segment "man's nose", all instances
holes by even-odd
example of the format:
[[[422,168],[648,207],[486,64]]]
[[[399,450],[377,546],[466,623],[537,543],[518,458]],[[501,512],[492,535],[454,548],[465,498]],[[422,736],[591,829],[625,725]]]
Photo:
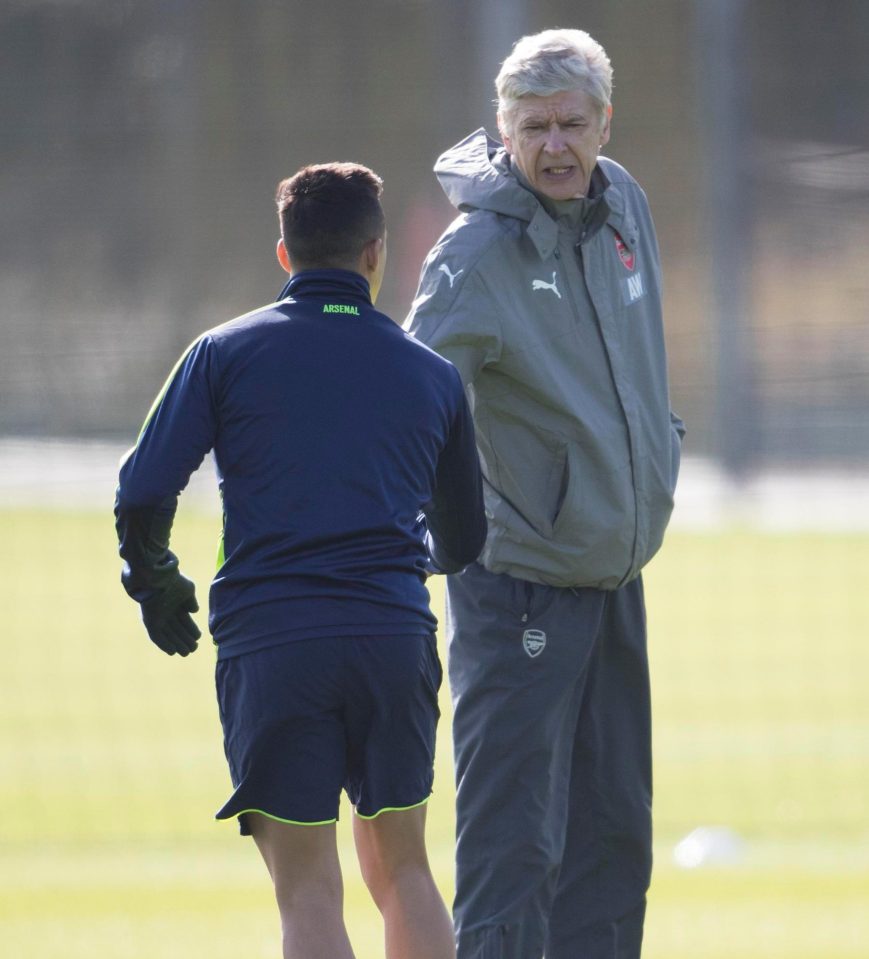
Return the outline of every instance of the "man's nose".
[[[553,154],[557,154],[563,151],[565,147],[565,138],[563,132],[558,124],[553,123],[547,129],[545,141],[545,148],[548,153]]]

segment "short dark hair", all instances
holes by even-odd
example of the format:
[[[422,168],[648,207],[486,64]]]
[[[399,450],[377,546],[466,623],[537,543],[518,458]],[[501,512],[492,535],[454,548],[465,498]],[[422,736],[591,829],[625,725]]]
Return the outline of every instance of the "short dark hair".
[[[276,199],[282,237],[295,271],[304,268],[355,268],[366,244],[373,239],[382,238],[385,233],[385,218],[380,199],[383,187],[381,178],[367,167],[353,163],[330,163],[306,166],[278,185]]]

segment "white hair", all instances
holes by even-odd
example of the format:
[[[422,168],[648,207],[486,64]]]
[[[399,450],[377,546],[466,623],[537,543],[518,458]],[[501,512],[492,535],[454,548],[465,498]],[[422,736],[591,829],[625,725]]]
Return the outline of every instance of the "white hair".
[[[603,47],[586,32],[574,29],[551,29],[519,39],[505,60],[495,81],[498,98],[498,111],[503,123],[509,128],[511,112],[521,98],[528,95],[545,96],[568,90],[580,90],[588,94],[599,108],[601,125],[605,122],[612,95],[612,69],[610,61]]]

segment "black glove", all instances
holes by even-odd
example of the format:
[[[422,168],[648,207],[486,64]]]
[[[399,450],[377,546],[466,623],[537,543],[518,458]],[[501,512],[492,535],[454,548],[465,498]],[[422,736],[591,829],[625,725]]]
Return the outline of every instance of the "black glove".
[[[179,654],[183,658],[195,650],[201,633],[190,614],[198,611],[199,607],[195,595],[194,583],[176,571],[175,575],[160,589],[140,602],[142,618],[150,639],[162,650],[169,655]]]
[[[168,548],[178,496],[171,496],[154,506],[135,509],[121,509],[120,494],[115,503],[116,527],[119,539],[119,551],[125,562],[121,580],[127,592],[140,606],[143,621],[151,640],[167,654],[186,656],[197,648],[197,641],[201,634],[190,614],[198,610],[194,584],[179,572],[177,558]]]

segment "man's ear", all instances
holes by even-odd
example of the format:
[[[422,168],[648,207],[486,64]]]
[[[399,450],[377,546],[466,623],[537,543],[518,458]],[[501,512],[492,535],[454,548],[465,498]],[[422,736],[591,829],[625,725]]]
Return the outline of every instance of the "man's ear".
[[[511,138],[506,129],[506,125],[503,119],[500,110],[496,115],[497,126],[501,140],[505,147],[508,153],[512,155],[512,151]]]
[[[276,253],[278,261],[285,272],[292,275],[292,266],[287,249],[282,238],[277,241]]]
[[[600,141],[600,146],[602,147],[607,144],[610,138],[612,111],[612,105],[607,105],[606,114],[601,132]]]
[[[376,273],[379,264],[380,258],[383,254],[384,246],[384,242],[383,238],[375,238],[366,243],[363,250],[363,262],[369,274]]]

